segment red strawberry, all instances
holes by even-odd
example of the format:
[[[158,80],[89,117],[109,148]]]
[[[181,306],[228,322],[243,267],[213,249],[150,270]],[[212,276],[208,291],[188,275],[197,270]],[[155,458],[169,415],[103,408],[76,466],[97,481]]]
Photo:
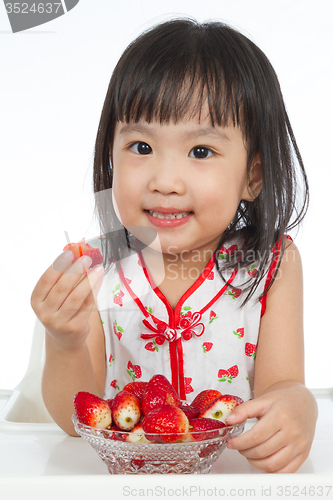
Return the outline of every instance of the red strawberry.
[[[246,356],[253,357],[254,360],[256,356],[256,350],[257,346],[255,344],[247,343],[245,345],[245,352]]]
[[[145,437],[145,432],[144,432],[142,427],[142,423],[138,423],[130,432],[127,436],[126,439],[127,442],[136,443],[140,442],[141,443],[147,443],[151,442]]]
[[[222,392],[213,389],[209,389],[203,391],[198,394],[191,404],[191,405],[199,410],[199,412],[203,411],[204,409],[210,405],[212,401],[221,396],[222,396]]]
[[[99,249],[95,248],[84,242],[84,238],[81,242],[75,243],[69,243],[64,247],[63,251],[70,250],[73,252],[74,256],[72,263],[76,262],[80,257],[84,255],[88,255],[92,259],[92,263],[90,267],[91,268],[99,264],[103,264],[103,258],[101,254]]]
[[[205,342],[202,344],[203,352],[205,353],[209,352],[212,348],[213,347],[213,343],[209,342]]]
[[[148,383],[146,391],[142,398],[141,405],[142,403],[142,411],[144,415],[145,415],[155,408],[164,405],[171,405],[179,407],[181,403],[179,397],[174,389],[170,383],[165,376],[159,374],[153,376]]]
[[[189,420],[197,417],[199,413],[199,410],[193,406],[192,405],[184,406],[186,405],[181,405],[180,408],[186,415],[187,416]]]
[[[209,275],[207,277],[208,280],[213,280],[214,278],[214,273],[212,270]]]
[[[126,391],[132,394],[133,394],[141,400],[143,395],[145,392],[148,385],[148,382],[139,381],[135,381],[127,384],[123,387],[123,391]]]
[[[107,399],[106,401],[112,411],[112,407],[114,399]]]
[[[189,429],[189,422],[187,417],[183,411],[178,407],[170,405],[164,405],[150,411],[144,418],[142,421],[142,428],[146,434],[146,436],[150,441],[171,442],[179,441],[181,437],[176,434],[183,433],[187,433]],[[150,434],[158,434],[161,436],[150,436]]]
[[[140,421],[141,415],[140,404],[140,400],[135,395],[130,393],[123,390],[118,393],[115,397],[113,401],[112,408],[112,418],[114,423],[121,429],[127,431],[133,429],[136,424]]]
[[[78,392],[74,398],[74,406],[77,418],[83,424],[101,429],[105,429],[110,426],[112,422],[111,409],[106,401],[88,392]]]
[[[226,419],[235,407],[244,402],[242,399],[236,396],[230,395],[223,395],[214,400],[211,404],[200,413],[198,418],[212,418],[223,422],[224,424]]]
[[[218,430],[226,426],[223,422],[210,418],[195,418],[189,420],[189,431],[191,435],[191,441],[201,441],[206,439],[210,439],[218,436],[219,434]],[[214,429],[217,432],[213,432]]]
[[[126,441],[127,434],[117,426],[113,424],[108,430],[113,431],[112,433],[106,432],[104,435],[104,437],[111,440],[120,441]]]

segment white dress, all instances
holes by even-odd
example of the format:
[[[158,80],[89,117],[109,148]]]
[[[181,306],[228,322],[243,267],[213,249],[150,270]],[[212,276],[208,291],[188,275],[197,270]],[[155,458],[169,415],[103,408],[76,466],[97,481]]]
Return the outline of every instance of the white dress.
[[[233,288],[227,287],[217,271],[213,256],[200,276],[181,298],[174,310],[159,289],[153,285],[141,253],[135,253],[122,261],[119,270],[111,269],[105,276],[98,298],[98,305],[104,329],[107,360],[107,371],[104,398],[111,398],[128,383],[135,380],[147,381],[155,374],[162,374],[166,376],[182,399],[190,403],[201,390],[213,388],[224,394],[232,394],[247,400],[253,397],[255,357],[260,321],[265,308],[265,299],[259,300],[272,275],[277,258],[274,259],[268,271],[267,279],[263,280],[253,296],[242,309],[238,307],[242,298],[239,285],[256,272],[254,266],[231,273],[228,278]],[[220,258],[226,258],[231,247],[219,249]]]

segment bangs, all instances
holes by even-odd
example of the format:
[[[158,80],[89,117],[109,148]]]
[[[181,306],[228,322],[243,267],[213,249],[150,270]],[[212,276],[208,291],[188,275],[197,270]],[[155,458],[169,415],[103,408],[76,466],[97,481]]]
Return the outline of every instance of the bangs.
[[[166,122],[172,121],[176,123],[182,119],[198,117],[199,121],[208,117],[202,115],[204,109],[207,114],[207,109],[212,126],[225,126],[232,121],[234,126],[240,126],[240,111],[244,106],[244,92],[243,77],[235,62],[236,58],[228,51],[228,44],[222,44],[198,25],[185,20],[174,25],[170,22],[167,27],[163,25],[151,32],[146,32],[133,44],[128,47],[115,70],[116,90],[112,93],[114,101],[114,116],[116,121],[135,122],[140,120]]]

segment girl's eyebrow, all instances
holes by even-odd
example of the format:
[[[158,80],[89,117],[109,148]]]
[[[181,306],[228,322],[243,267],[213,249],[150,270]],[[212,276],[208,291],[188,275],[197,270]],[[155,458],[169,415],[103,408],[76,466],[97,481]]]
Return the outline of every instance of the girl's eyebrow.
[[[140,132],[140,133],[148,135],[153,136],[155,135],[153,131],[148,127],[142,124],[136,123],[126,123],[121,126],[119,133],[120,135],[124,135],[128,134],[132,132]]]
[[[182,135],[184,139],[197,139],[204,136],[224,141],[230,141],[229,135],[221,128],[219,130],[214,127],[210,126],[199,126],[197,129],[191,130],[183,133]],[[137,123],[124,123],[119,132],[120,135],[124,135],[128,134],[132,132],[139,132],[148,135],[152,137],[156,135],[154,131],[150,127],[143,124]]]

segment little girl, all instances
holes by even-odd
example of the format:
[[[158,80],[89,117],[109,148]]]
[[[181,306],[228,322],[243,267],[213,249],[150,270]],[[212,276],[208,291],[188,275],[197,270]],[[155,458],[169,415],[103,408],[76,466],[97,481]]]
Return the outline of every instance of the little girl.
[[[228,447],[238,450],[254,466],[266,472],[295,472],[308,456],[314,435],[317,412],[315,400],[304,384],[302,310],[302,273],[299,252],[286,232],[300,223],[306,211],[308,200],[307,181],[302,162],[286,112],[276,75],[265,55],[246,37],[222,23],[199,24],[191,20],[173,20],[145,32],[125,50],[113,73],[102,112],[95,148],[94,188],[101,229],[104,267],[96,266],[86,275],[92,259],[83,257],[72,265],[73,252],[66,250],[40,279],[32,294],[32,307],[46,329],[46,357],[42,388],[46,406],[54,419],[67,433],[75,435],[71,421],[74,395],[79,391],[88,391],[109,399],[130,380],[148,381],[154,373],[162,373],[168,378],[182,399],[191,402],[200,391],[210,388],[242,397],[244,401],[227,420],[230,425],[255,416],[259,421],[247,432],[229,441]]]

